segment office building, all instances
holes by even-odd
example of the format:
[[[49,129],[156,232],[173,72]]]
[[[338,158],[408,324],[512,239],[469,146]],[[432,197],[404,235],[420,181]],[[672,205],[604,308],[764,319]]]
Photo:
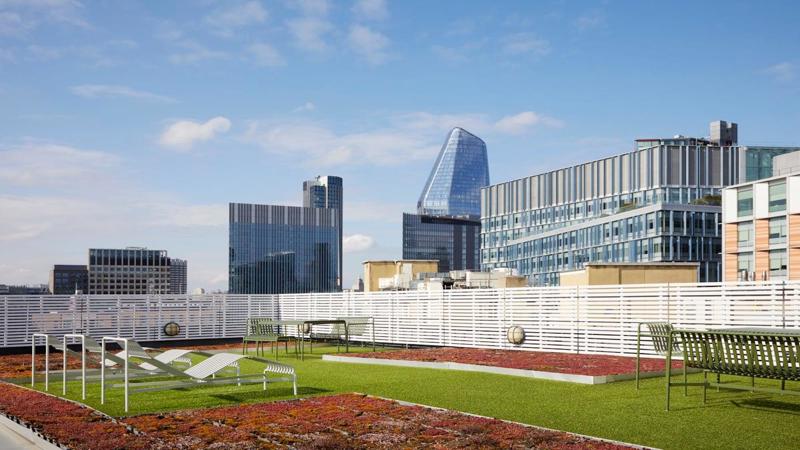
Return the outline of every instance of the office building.
[[[48,285],[44,284],[38,285],[12,285],[0,284],[0,295],[50,295]]]
[[[448,272],[452,270],[477,270],[480,266],[479,258],[480,250],[480,220],[443,216],[434,216],[403,213],[403,259],[414,260],[437,260],[439,264],[437,272]]]
[[[86,265],[55,265],[50,272],[49,285],[49,293],[57,295],[74,294],[78,293],[83,294],[88,294],[88,270]]]
[[[781,175],[762,180],[732,186],[723,190],[723,200],[724,244],[723,249],[724,257],[723,268],[725,281],[750,280],[800,280],[800,173]]]
[[[461,128],[454,128],[448,135],[439,153],[418,201],[416,214],[403,213],[403,259],[440,261],[437,272],[448,272],[452,270],[473,270],[479,268],[480,210],[480,189],[489,183],[488,159],[486,145],[481,139]]]
[[[311,180],[303,181],[303,207],[310,208],[325,208],[334,209],[337,213],[338,226],[339,234],[337,248],[343,249],[343,178],[336,176],[318,176]],[[342,280],[343,260],[343,254],[340,250],[338,265],[339,271],[337,278]]]
[[[503,267],[512,268],[527,276],[531,285],[558,285],[560,272],[581,269],[588,262],[697,262],[699,281],[719,281],[721,277],[721,219],[720,196],[722,188],[771,173],[771,161],[775,155],[795,150],[786,148],[738,146],[737,124],[717,122],[711,124],[711,138],[674,137],[636,140],[634,150],[623,154],[487,187],[481,191],[481,268],[485,270]],[[763,165],[769,160],[769,171]]]
[[[187,283],[188,279],[187,274],[187,260],[175,258],[170,258],[170,294],[187,294]]]
[[[800,173],[800,151],[794,151],[796,152],[787,153],[775,156],[772,160],[773,172],[773,176],[787,175],[794,173]]]
[[[454,128],[449,134],[437,157],[417,204],[417,212],[421,215],[471,217],[476,219],[480,217],[480,189],[489,184],[489,174],[487,148],[483,140],[461,128]]]
[[[331,292],[341,291],[341,213],[338,209],[289,206],[230,203],[229,208],[229,294],[257,294]]]
[[[152,250],[145,248],[129,247],[124,249],[89,249],[88,278],[88,293],[99,295],[115,295],[170,294],[170,261],[166,250]]]

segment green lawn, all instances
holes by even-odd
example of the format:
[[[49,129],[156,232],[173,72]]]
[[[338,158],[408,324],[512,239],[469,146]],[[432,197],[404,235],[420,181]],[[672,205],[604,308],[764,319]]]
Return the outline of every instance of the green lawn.
[[[689,387],[689,397],[683,397],[682,388],[673,388],[672,411],[664,411],[664,378],[643,380],[640,392],[635,390],[633,382],[620,382],[595,386],[471,372],[348,364],[322,361],[319,354],[332,349],[315,347],[315,353],[302,362],[292,357],[281,357],[280,361],[293,365],[297,370],[301,397],[347,392],[359,392],[510,420],[589,435],[667,449],[712,448],[726,449],[739,448],[768,449],[797,448],[800,435],[800,400],[799,396],[709,390],[708,404],[702,405],[702,387]],[[265,401],[292,398],[289,383],[273,384],[265,397],[260,385],[226,386],[135,394],[131,396],[131,414]],[[99,405],[99,383],[88,384],[88,404],[112,415],[122,415],[122,388],[107,392],[106,405]],[[80,382],[69,382],[68,398],[80,400]],[[61,393],[61,384],[51,379],[50,393]],[[757,381],[759,385],[777,386],[777,382]],[[787,383],[787,389],[800,389],[799,383]],[[690,375],[690,381],[701,381],[702,375]],[[252,370],[251,366],[243,366],[243,373]]]

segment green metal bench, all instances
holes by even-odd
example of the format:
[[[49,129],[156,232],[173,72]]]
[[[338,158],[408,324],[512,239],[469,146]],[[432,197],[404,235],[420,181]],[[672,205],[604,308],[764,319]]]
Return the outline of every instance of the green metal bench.
[[[706,402],[706,392],[708,387],[716,387],[763,392],[800,395],[800,391],[785,390],[785,380],[800,381],[800,334],[738,331],[712,331],[672,330],[669,335],[666,359],[670,361],[672,344],[679,340],[683,347],[683,359],[685,367],[703,370],[704,378],[702,383],[683,383],[683,385],[703,385],[703,402]],[[719,374],[751,377],[750,386],[729,383],[721,384],[719,380]],[[780,389],[761,387],[755,387],[754,378],[781,380]],[[666,371],[666,409],[669,410],[670,398],[670,387],[678,384],[671,382],[669,364]],[[708,382],[708,372],[718,374],[717,382]]]
[[[375,337],[374,320],[372,317],[364,316],[358,317],[337,317],[336,320],[344,320],[347,324],[347,330],[345,330],[343,324],[333,324],[331,330],[333,335],[340,341],[343,335],[347,339],[351,339],[355,336],[361,336],[362,346],[363,346],[365,335],[370,328],[371,334],[372,348],[375,352]],[[338,341],[337,343],[337,351],[338,349]]]
[[[640,359],[642,338],[650,338],[655,352],[661,356],[666,356],[669,337],[670,333],[673,329],[673,325],[667,322],[643,322],[638,324],[637,329],[636,366],[635,373],[636,389],[639,390],[640,374]],[[672,356],[681,356],[680,344],[677,341],[672,344]],[[683,366],[684,384],[687,380],[686,365]],[[642,327],[647,328],[644,334]]]
[[[256,343],[256,355],[259,355],[259,349],[261,355],[264,356],[263,343],[271,343],[276,357],[278,356],[278,342],[284,342],[287,355],[288,353],[288,342],[295,338],[281,332],[279,324],[274,323],[272,318],[248,318],[246,325],[246,333],[243,339],[243,344],[242,353],[244,354],[248,351],[249,343]]]

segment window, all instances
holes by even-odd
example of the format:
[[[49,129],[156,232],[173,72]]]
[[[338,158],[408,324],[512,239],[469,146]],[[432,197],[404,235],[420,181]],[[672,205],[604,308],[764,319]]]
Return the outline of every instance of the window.
[[[745,253],[739,253],[737,256],[737,270],[741,275],[743,271],[747,273],[743,275],[743,279],[749,279],[752,273],[754,268],[753,263],[753,252],[747,252]]]
[[[769,212],[784,211],[786,210],[786,180],[780,180],[782,181],[774,182],[769,184]]]
[[[770,277],[777,276],[781,276],[786,274],[787,263],[787,259],[786,250],[773,250],[769,252],[769,263]]]
[[[737,241],[737,247],[741,248],[744,247],[753,247],[753,222],[745,222],[743,223],[739,223],[737,227],[737,232],[738,236]]]
[[[787,231],[786,224],[786,217],[780,217],[776,218],[771,218],[769,221],[769,244],[781,244],[786,242],[786,235]]]
[[[737,205],[738,217],[751,216],[753,212],[753,191],[751,186],[747,188],[740,188],[737,192]]]

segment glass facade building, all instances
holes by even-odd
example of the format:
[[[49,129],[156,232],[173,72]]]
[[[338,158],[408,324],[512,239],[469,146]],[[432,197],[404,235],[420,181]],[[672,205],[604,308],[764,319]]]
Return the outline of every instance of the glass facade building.
[[[83,265],[55,265],[50,273],[49,286],[49,291],[51,294],[64,295],[74,294],[78,292],[85,294],[88,293],[88,273],[87,266]]]
[[[343,178],[336,176],[318,176],[311,180],[303,181],[303,206],[309,208],[327,208],[336,209],[338,216],[338,225],[339,235],[338,248],[343,250]],[[339,271],[337,276],[340,281],[342,279],[343,261],[343,255],[340,250],[338,263]]]
[[[341,218],[339,209],[231,203],[229,207],[229,292],[236,294],[258,294],[332,292],[341,291]]]
[[[438,155],[417,203],[417,214],[403,213],[403,259],[417,259],[438,260],[440,273],[453,270],[479,270],[480,228],[480,189],[489,184],[489,175],[487,149],[483,140],[461,128],[454,128],[449,133]]]
[[[744,181],[748,175],[748,161],[756,159],[760,151],[784,150],[721,144],[705,139],[678,136],[670,139],[640,139],[632,152],[487,187],[481,191],[481,269],[511,268],[528,277],[531,285],[558,285],[560,272],[581,269],[588,262],[607,262],[688,261],[700,263],[699,281],[719,281],[721,277],[721,218],[720,197],[722,188]],[[728,139],[736,139],[735,128],[727,127]]]
[[[478,270],[480,265],[479,261],[480,239],[480,222],[473,219],[403,213],[403,260],[439,260],[438,272],[448,272],[452,270]]]
[[[487,149],[483,140],[461,128],[453,128],[441,149],[418,201],[417,210],[419,214],[441,216],[457,216],[480,217],[480,189],[489,184],[489,175]]]

